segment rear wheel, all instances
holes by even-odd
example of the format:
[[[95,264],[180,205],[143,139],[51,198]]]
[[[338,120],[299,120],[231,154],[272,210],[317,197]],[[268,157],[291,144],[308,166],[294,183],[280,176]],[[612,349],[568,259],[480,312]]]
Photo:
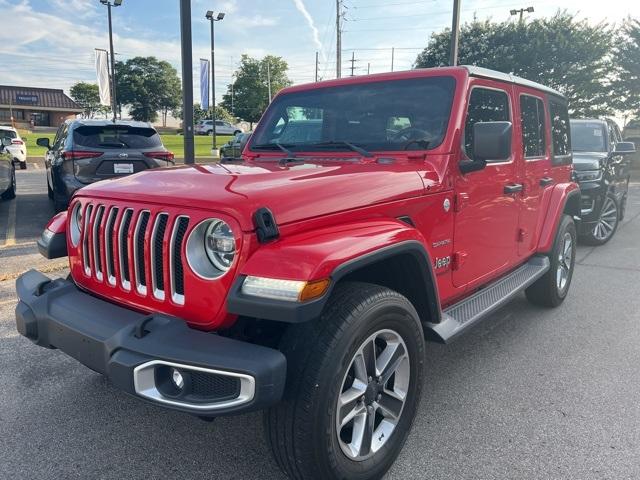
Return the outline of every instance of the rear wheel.
[[[15,198],[16,196],[16,182],[15,167],[11,169],[11,181],[10,185],[7,190],[0,195],[0,197],[4,200],[10,200]]]
[[[604,199],[597,222],[590,230],[583,235],[581,239],[585,244],[597,246],[607,243],[614,235],[617,229],[620,219],[620,208],[616,199],[613,195],[608,194]]]
[[[550,267],[549,271],[529,287],[525,291],[528,300],[534,304],[547,307],[557,307],[563,302],[568,293],[571,282],[575,264],[576,242],[576,228],[573,219],[568,215],[563,215],[557,231],[552,251],[549,253]]]
[[[323,314],[317,321],[292,326],[283,337],[281,349],[287,357],[289,371],[285,396],[281,403],[265,412],[264,419],[269,444],[279,466],[291,479],[345,479],[361,480],[382,477],[397,457],[406,439],[419,403],[424,376],[424,338],[421,324],[414,308],[405,297],[389,289],[365,283],[346,283],[338,285]]]
[[[26,161],[22,161],[18,163],[20,163],[20,169],[22,170],[26,170],[27,168],[27,163]]]

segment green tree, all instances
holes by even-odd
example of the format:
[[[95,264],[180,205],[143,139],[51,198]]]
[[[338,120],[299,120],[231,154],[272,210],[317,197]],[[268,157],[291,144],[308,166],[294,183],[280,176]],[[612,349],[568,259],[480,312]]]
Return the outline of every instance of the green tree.
[[[212,111],[211,106],[207,111],[203,110],[199,103],[194,103],[194,123],[207,119],[211,119]],[[233,124],[237,122],[237,121],[223,106],[219,105],[216,108],[216,119],[226,121]],[[183,114],[182,105],[180,105],[172,111],[175,118],[183,119]]]
[[[616,108],[623,114],[632,118],[640,118],[640,21],[635,19],[627,18],[620,29],[616,38],[613,56],[614,63],[616,67],[616,75],[613,81],[613,89],[615,93],[613,96]]]
[[[260,60],[243,55],[238,69],[235,74],[233,85],[229,85],[227,92],[223,97],[222,106],[228,111],[233,111],[237,117],[252,123],[257,122],[269,103],[269,84],[268,80],[270,76],[272,97],[281,89],[293,84],[287,75],[288,65],[286,61],[279,57],[269,55]]]
[[[70,92],[71,97],[83,110],[82,116],[85,118],[93,118],[97,114],[104,113],[111,110],[110,107],[103,106],[100,102],[99,90],[98,85],[85,82],[78,82],[71,87]]]
[[[597,116],[612,113],[614,106],[610,99],[610,73],[612,69],[611,58],[613,31],[608,24],[591,25],[585,20],[579,20],[562,10],[551,17],[537,19],[530,22],[512,22],[475,21],[464,25],[461,29],[459,59],[459,64],[479,66],[517,75],[557,89],[569,98],[571,114],[578,116]],[[415,67],[448,66],[451,35],[450,29],[433,34],[428,46],[417,58]]]
[[[166,117],[169,111],[174,110],[179,104],[181,96],[180,81],[175,68],[165,61],[160,61],[154,57],[135,57],[124,62],[117,62],[116,68],[117,74],[117,99],[123,105],[128,105],[131,117],[135,120],[154,122],[158,117],[158,111],[162,112],[164,125],[166,125]]]

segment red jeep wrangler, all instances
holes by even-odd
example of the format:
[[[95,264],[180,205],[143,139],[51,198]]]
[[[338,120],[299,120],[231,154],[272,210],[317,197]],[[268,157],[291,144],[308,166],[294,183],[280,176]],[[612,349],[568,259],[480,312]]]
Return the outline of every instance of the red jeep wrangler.
[[[280,468],[293,479],[364,479],[381,477],[398,455],[410,429],[424,383],[426,340],[449,342],[523,290],[534,304],[555,308],[567,296],[574,266],[576,235],[574,220],[580,214],[580,194],[571,177],[570,129],[566,101],[558,92],[522,79],[484,69],[459,67],[417,70],[316,83],[284,89],[268,108],[244,152],[244,162],[162,169],[89,186],[76,193],[68,211],[54,218],[40,238],[40,249],[47,258],[69,255],[71,277],[52,281],[37,271],[26,272],[16,283],[20,301],[16,309],[18,331],[42,347],[60,349],[131,394],[155,404],[206,418],[263,409],[267,438]]]

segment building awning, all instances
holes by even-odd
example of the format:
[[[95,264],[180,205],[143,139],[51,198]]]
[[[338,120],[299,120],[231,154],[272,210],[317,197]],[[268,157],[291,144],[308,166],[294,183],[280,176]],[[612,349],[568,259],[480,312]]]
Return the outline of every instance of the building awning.
[[[60,89],[37,88],[33,87],[7,86],[0,85],[0,108],[7,108],[65,112],[74,113],[80,113],[84,110]]]

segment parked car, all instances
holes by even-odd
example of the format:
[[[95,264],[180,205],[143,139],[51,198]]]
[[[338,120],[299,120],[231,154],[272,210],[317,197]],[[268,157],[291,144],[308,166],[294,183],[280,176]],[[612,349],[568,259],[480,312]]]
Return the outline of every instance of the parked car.
[[[223,121],[217,120],[215,130],[217,135],[235,135],[243,132],[239,128],[227,122]],[[213,120],[205,120],[197,123],[195,127],[195,134],[200,135],[212,135],[213,131]]]
[[[558,91],[509,75],[470,66],[415,70],[294,86],[281,91],[269,106],[247,146],[243,165],[221,164],[144,172],[134,177],[91,185],[76,193],[68,210],[50,221],[39,244],[46,257],[69,256],[71,278],[52,280],[34,270],[18,278],[17,329],[42,347],[56,347],[108,378],[119,388],[153,404],[207,418],[263,409],[268,442],[281,469],[293,479],[380,479],[400,453],[413,421],[427,376],[426,341],[451,342],[522,291],[533,304],[556,308],[568,295],[575,263],[576,228],[573,220],[580,215],[580,192],[572,179],[569,120],[566,100]],[[296,137],[286,124],[306,120],[321,123],[320,137],[309,142],[305,128]]]
[[[20,168],[23,170],[27,168],[27,148],[25,140],[21,138],[20,134],[15,128],[7,126],[0,126],[0,137],[7,137],[11,139],[11,144],[7,147],[9,152],[12,154],[14,162],[19,164]]]
[[[631,168],[631,157],[636,151],[634,142],[624,142],[619,129],[615,122],[609,119],[571,119],[571,128],[575,175],[581,190],[581,221],[579,231],[580,238],[586,243],[592,245],[601,245],[607,242],[614,236],[620,221],[624,218],[627,202]]]
[[[149,123],[119,120],[115,123],[107,120],[69,120],[59,127],[52,145],[48,138],[37,139],[37,144],[47,148],[45,159],[47,178],[48,195],[53,201],[57,212],[66,209],[73,194],[79,189],[89,184],[102,180],[131,174],[154,168],[174,165],[174,154],[165,148],[158,133]]]
[[[11,143],[11,138],[2,136],[0,134],[0,198],[3,200],[9,200],[15,198],[16,194],[16,181],[14,159],[13,155],[9,150]]]
[[[220,157],[222,161],[242,160],[242,152],[246,145],[251,135],[251,131],[247,133],[240,133],[236,135],[230,140],[226,143],[220,148]]]

